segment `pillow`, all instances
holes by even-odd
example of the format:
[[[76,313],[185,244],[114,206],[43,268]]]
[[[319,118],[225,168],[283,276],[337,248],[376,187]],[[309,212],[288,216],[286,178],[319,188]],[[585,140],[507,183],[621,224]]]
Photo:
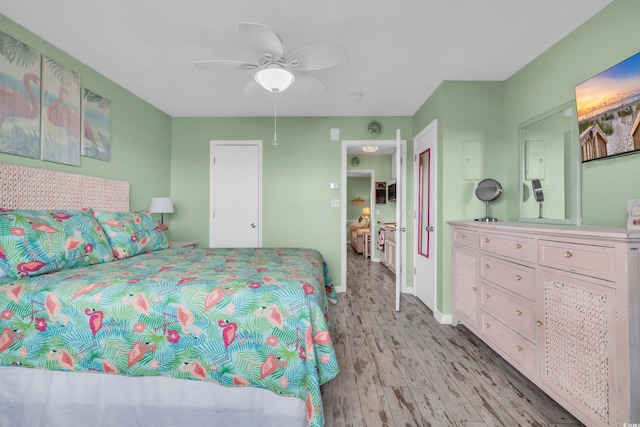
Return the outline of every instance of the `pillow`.
[[[162,231],[158,222],[151,214],[148,210],[126,213],[119,213],[99,211],[94,210],[93,215],[104,230],[115,257],[119,259],[123,259],[140,254],[166,248],[168,247],[168,242],[166,236]]]
[[[0,268],[15,278],[38,275],[69,268],[94,264],[113,260],[112,252],[103,230],[89,212],[78,210],[17,210],[9,211],[3,210],[0,214]]]

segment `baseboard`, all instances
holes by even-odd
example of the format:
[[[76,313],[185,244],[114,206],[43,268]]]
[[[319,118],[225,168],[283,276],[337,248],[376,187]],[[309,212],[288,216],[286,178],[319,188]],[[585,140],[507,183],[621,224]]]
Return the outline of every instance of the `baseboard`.
[[[444,324],[451,325],[452,323],[452,315],[450,314],[444,314],[437,310],[435,311],[434,312],[434,317],[440,324]]]

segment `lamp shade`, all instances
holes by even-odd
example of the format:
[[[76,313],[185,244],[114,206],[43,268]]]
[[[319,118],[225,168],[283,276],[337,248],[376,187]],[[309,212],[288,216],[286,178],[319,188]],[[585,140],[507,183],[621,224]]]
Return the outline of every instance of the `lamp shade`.
[[[370,208],[366,206],[365,206],[362,211],[362,215],[367,216],[369,216],[371,213]]]
[[[255,80],[265,89],[271,92],[281,92],[285,90],[294,82],[295,78],[291,72],[276,66],[277,67],[266,68],[257,72],[255,75]]]
[[[149,211],[152,213],[173,213],[174,211],[173,204],[171,198],[165,197],[155,197],[151,199]]]

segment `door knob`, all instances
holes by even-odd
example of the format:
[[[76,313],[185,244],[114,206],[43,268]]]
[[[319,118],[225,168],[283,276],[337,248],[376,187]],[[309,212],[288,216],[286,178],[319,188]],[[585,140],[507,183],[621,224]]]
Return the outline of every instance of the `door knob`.
[[[256,228],[256,224],[255,223],[251,223],[250,227],[251,225],[251,228]]]
[[[434,227],[433,226],[429,226],[424,229],[429,232],[433,232],[434,231]]]

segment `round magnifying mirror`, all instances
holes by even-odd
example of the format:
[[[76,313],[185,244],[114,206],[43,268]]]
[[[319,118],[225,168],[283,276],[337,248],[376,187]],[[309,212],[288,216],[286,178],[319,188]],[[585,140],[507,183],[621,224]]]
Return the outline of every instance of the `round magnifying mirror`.
[[[486,216],[483,218],[476,218],[476,221],[491,222],[497,221],[497,219],[489,216],[489,202],[496,200],[502,192],[502,186],[497,180],[493,179],[485,179],[476,184],[475,194],[478,199],[485,202],[486,206]]]

